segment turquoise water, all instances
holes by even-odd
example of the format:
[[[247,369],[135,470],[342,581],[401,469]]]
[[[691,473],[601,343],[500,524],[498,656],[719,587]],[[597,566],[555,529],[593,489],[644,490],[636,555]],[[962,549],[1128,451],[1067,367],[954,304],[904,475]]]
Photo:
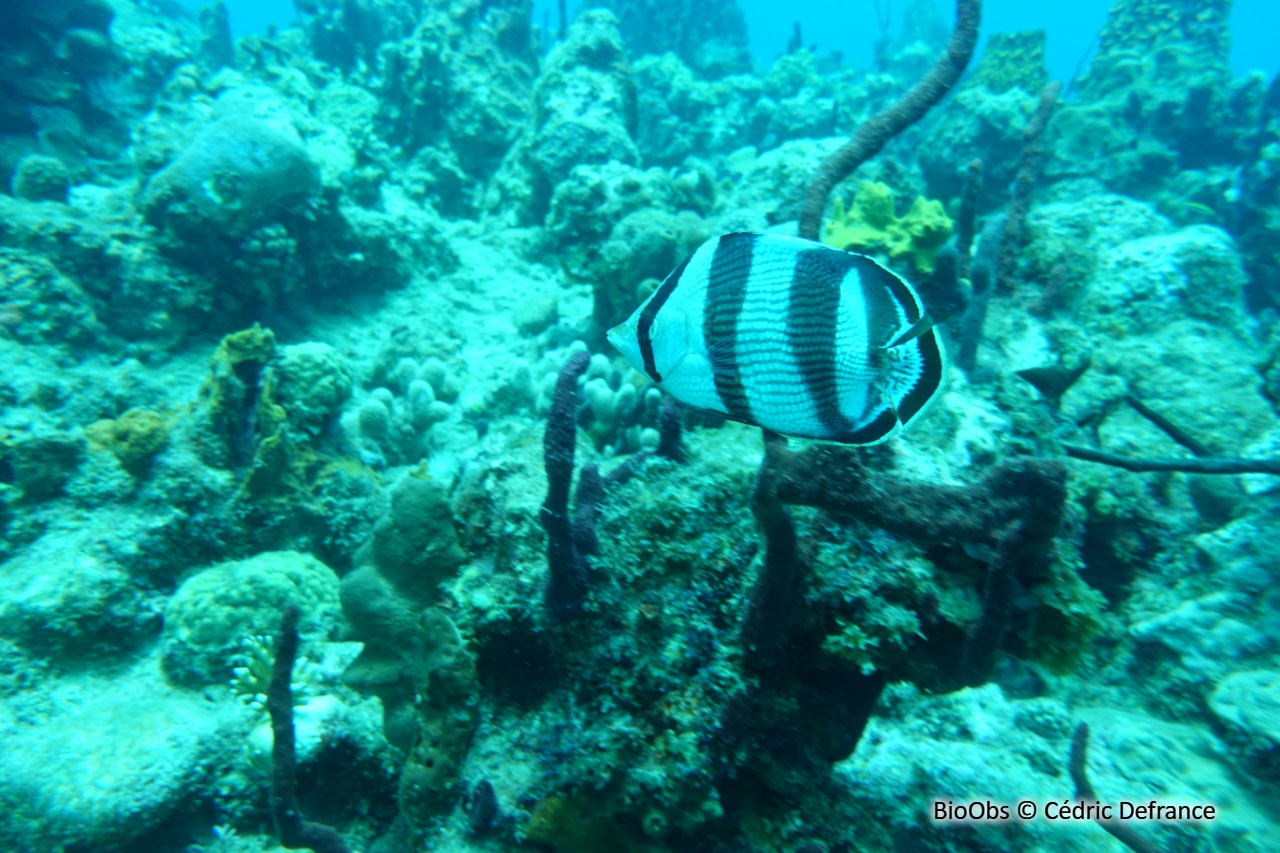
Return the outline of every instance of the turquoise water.
[[[841,50],[845,61],[866,68],[874,62],[874,42],[883,35],[880,21],[887,21],[891,29],[900,26],[908,3],[868,0],[836,5],[828,0],[799,0],[790,3],[748,2],[740,3],[748,28],[748,46],[758,66],[767,69],[784,49],[798,22],[807,46],[817,45],[820,51]],[[1081,60],[1086,60],[1111,5],[1110,0],[1083,0],[1067,7],[1007,0],[994,0],[983,5],[987,32],[1045,29],[1049,35],[1046,60],[1053,77],[1064,80],[1076,74]],[[1230,67],[1238,75],[1257,69],[1272,76],[1280,68],[1271,34],[1278,23],[1276,5],[1268,0],[1233,0],[1230,6],[1232,36],[1229,55]],[[234,1],[227,4],[234,34],[261,33],[270,25],[285,27],[295,20],[297,13],[293,0]],[[558,24],[558,4],[547,0],[534,0],[533,22]],[[939,11],[949,24],[953,19],[953,10],[939,2]],[[189,8],[197,8],[200,3],[188,0]],[[566,4],[573,11],[575,3]]]
[[[591,10],[515,0],[312,0],[282,4],[2,0],[0,45],[0,851],[700,851],[1277,850],[1280,732],[1280,334],[1280,96],[1269,3],[1125,0],[1034,13],[1027,3],[770,4],[619,0]]]

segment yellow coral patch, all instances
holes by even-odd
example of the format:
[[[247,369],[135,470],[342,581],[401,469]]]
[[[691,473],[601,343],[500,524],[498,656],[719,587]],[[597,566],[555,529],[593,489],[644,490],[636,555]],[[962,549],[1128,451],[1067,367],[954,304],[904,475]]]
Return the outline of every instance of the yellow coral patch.
[[[846,211],[841,199],[836,199],[834,214],[824,231],[823,242],[838,248],[859,251],[886,251],[893,260],[908,260],[917,271],[923,274],[932,274],[938,251],[951,236],[954,224],[939,201],[917,197],[905,216],[899,217],[894,213],[894,195],[891,188],[881,182],[863,182],[858,188],[850,208]]]
[[[136,475],[145,472],[151,459],[168,443],[169,433],[167,425],[159,414],[150,410],[130,409],[117,420],[104,419],[92,424],[84,431],[92,449],[109,451],[115,455],[123,468]]]

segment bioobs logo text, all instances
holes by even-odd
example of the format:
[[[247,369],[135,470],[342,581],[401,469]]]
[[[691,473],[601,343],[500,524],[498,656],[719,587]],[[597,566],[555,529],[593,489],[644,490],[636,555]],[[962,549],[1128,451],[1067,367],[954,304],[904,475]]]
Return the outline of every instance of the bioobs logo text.
[[[958,822],[981,821],[1005,821],[1011,818],[1010,807],[990,800],[977,800],[966,803],[957,803],[950,800],[932,802],[932,816],[935,821],[953,821]]]

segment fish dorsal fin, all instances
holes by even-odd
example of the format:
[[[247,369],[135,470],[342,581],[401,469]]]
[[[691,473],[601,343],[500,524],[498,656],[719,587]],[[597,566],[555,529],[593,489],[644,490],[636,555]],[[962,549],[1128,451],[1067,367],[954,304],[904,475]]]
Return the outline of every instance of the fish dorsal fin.
[[[908,329],[890,342],[879,348],[886,350],[897,348],[917,339],[934,327],[934,321],[928,315],[924,315]]]

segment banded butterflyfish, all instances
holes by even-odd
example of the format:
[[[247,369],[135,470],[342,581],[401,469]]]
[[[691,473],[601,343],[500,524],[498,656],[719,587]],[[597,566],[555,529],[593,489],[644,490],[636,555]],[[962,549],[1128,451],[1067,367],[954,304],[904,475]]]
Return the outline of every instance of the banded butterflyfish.
[[[920,417],[942,388],[947,363],[943,346],[916,292],[906,281],[868,257],[799,238],[769,234],[733,233],[712,238],[687,257],[635,311],[627,321],[609,331],[607,337],[632,365],[680,402],[788,436],[853,445],[878,444]]]

